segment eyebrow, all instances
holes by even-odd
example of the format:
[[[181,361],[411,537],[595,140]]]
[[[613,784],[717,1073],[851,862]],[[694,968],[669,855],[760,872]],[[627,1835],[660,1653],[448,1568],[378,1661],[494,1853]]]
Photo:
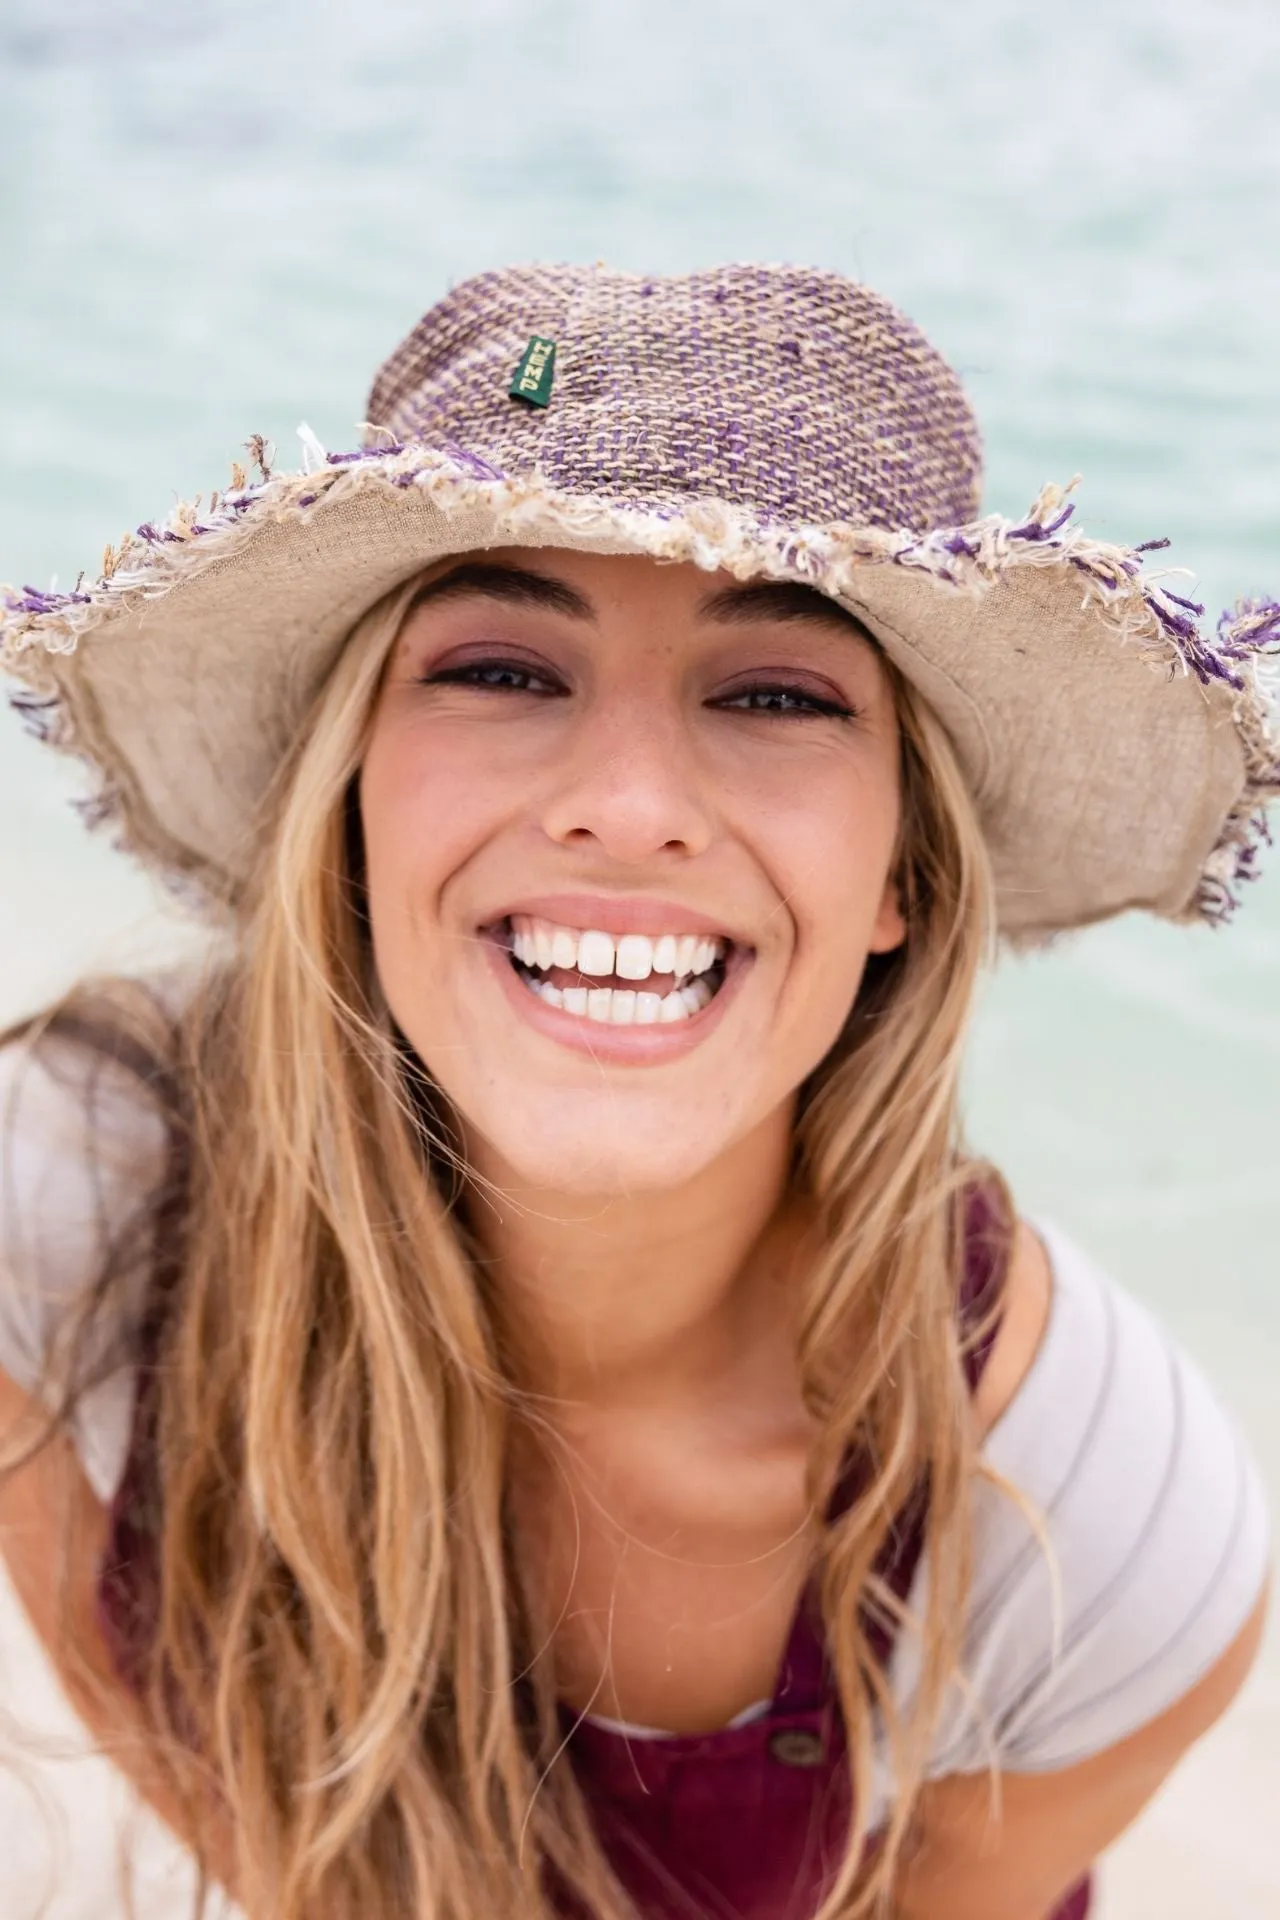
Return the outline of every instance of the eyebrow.
[[[770,582],[764,581],[733,585],[716,591],[703,600],[699,610],[703,617],[724,624],[744,624],[758,620],[819,622],[845,628],[852,627],[868,638],[872,638],[856,615],[816,589],[799,582]]]
[[[469,562],[455,568],[438,579],[423,586],[413,598],[411,610],[425,603],[476,595],[512,604],[557,612],[577,619],[594,620],[596,612],[587,599],[564,582],[528,569],[482,562]]]
[[[506,564],[467,561],[420,589],[411,607],[458,597],[481,596],[505,603],[554,612],[578,620],[593,621],[597,613],[588,599],[561,579],[540,572]],[[758,621],[806,621],[851,628],[876,644],[858,617],[825,594],[803,583],[758,581],[731,585],[711,592],[699,603],[698,615],[720,625],[743,625]]]

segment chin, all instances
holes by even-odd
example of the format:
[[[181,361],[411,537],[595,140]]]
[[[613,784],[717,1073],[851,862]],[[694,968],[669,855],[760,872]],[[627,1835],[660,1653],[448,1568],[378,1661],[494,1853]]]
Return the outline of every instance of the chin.
[[[713,1136],[705,1125],[675,1125],[669,1108],[660,1114],[638,1118],[619,1100],[610,1112],[593,1111],[571,1124],[562,1116],[540,1114],[533,1102],[517,1128],[507,1113],[504,1124],[469,1128],[472,1159],[497,1182],[574,1196],[628,1197],[672,1191],[695,1179],[733,1143],[729,1134]]]

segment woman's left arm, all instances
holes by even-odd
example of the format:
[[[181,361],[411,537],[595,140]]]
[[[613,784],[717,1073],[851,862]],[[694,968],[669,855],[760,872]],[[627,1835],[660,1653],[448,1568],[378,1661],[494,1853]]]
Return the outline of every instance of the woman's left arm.
[[[919,1803],[917,1839],[896,1900],[894,1920],[1047,1920],[1056,1904],[1136,1817],[1194,1742],[1224,1713],[1246,1678],[1260,1647],[1269,1595],[1264,1591],[1243,1629],[1208,1673],[1169,1709],[1120,1743],[1059,1773],[957,1775],[927,1783]]]
[[[1267,1610],[1264,1523],[1238,1485],[1227,1418],[1160,1329],[1061,1243],[1056,1266],[1042,1238],[1020,1221],[1008,1273],[1000,1333],[974,1401],[988,1456],[1044,1509],[1063,1587],[1019,1583],[1016,1536],[981,1609],[991,1641],[966,1650],[986,1682],[984,1704],[1006,1757],[998,1777],[984,1770],[978,1745],[951,1749],[959,1762],[926,1783],[918,1803],[915,1838],[896,1900],[895,1920],[1043,1920],[1143,1809],[1186,1752],[1230,1706],[1258,1654]],[[1055,1690],[1050,1618],[1060,1604],[1079,1620],[1061,1687]],[[1178,1638],[1180,1619],[1228,1621],[1218,1642]],[[998,1533],[986,1532],[978,1551],[999,1560]],[[1069,1476],[1063,1458],[1089,1463]],[[1169,1682],[1187,1661],[1183,1690]],[[1006,1697],[1000,1677],[1008,1667],[1014,1679]],[[1135,1429],[1151,1440],[1145,1454],[1135,1441]],[[1001,1593],[1011,1609],[999,1623]]]

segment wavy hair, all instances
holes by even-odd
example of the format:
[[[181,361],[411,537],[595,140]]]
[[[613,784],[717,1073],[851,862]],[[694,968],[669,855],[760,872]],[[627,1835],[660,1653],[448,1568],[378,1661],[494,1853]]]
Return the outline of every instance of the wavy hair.
[[[154,1524],[126,1531],[136,1565],[113,1567],[140,1633],[119,1658],[144,1703],[149,1740],[183,1802],[198,1860],[260,1920],[464,1920],[509,1913],[550,1920],[562,1896],[599,1920],[630,1920],[635,1910],[609,1865],[564,1745],[546,1647],[550,1630],[513,1551],[506,1472],[515,1425],[542,1419],[510,1369],[464,1213],[467,1174],[443,1098],[392,1022],[372,961],[354,791],[384,665],[414,596],[411,582],[381,600],[355,627],[268,802],[266,846],[236,947],[167,1023],[141,984],[86,985],[38,1024],[110,1051],[160,1099],[173,1144],[165,1210],[169,1227],[138,1417]],[[963,1189],[974,1173],[959,1142],[956,1083],[975,983],[992,935],[992,884],[983,838],[949,740],[928,708],[890,667],[901,728],[903,804],[898,870],[908,937],[895,953],[873,957],[842,1037],[800,1094],[793,1167],[821,1222],[821,1256],[804,1279],[799,1354],[805,1403],[819,1425],[807,1483],[814,1516],[822,1515],[851,1456],[866,1464],[858,1497],[837,1519],[815,1523],[815,1570],[849,1749],[855,1812],[845,1854],[816,1920],[861,1920],[888,1901],[908,1837],[932,1725],[958,1666],[976,1449],[958,1314]],[[926,1609],[913,1623],[878,1571],[897,1522],[925,1490]],[[923,1670],[910,1715],[896,1716],[876,1636],[886,1625],[920,1634]],[[895,1785],[884,1844],[868,1846],[876,1724],[883,1726]],[[120,1262],[93,1290],[91,1313],[108,1306]]]

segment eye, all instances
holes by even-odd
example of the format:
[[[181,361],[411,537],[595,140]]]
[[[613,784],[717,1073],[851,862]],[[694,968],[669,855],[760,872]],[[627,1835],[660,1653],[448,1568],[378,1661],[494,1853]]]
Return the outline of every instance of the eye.
[[[856,711],[838,700],[820,695],[808,689],[779,683],[756,683],[719,698],[713,703],[716,707],[739,711],[793,717],[817,716],[852,720],[857,717]]]
[[[468,686],[487,691],[503,691],[535,693],[541,697],[559,694],[564,690],[545,673],[523,661],[500,658],[481,658],[435,669],[420,677],[420,685],[455,685]]]

